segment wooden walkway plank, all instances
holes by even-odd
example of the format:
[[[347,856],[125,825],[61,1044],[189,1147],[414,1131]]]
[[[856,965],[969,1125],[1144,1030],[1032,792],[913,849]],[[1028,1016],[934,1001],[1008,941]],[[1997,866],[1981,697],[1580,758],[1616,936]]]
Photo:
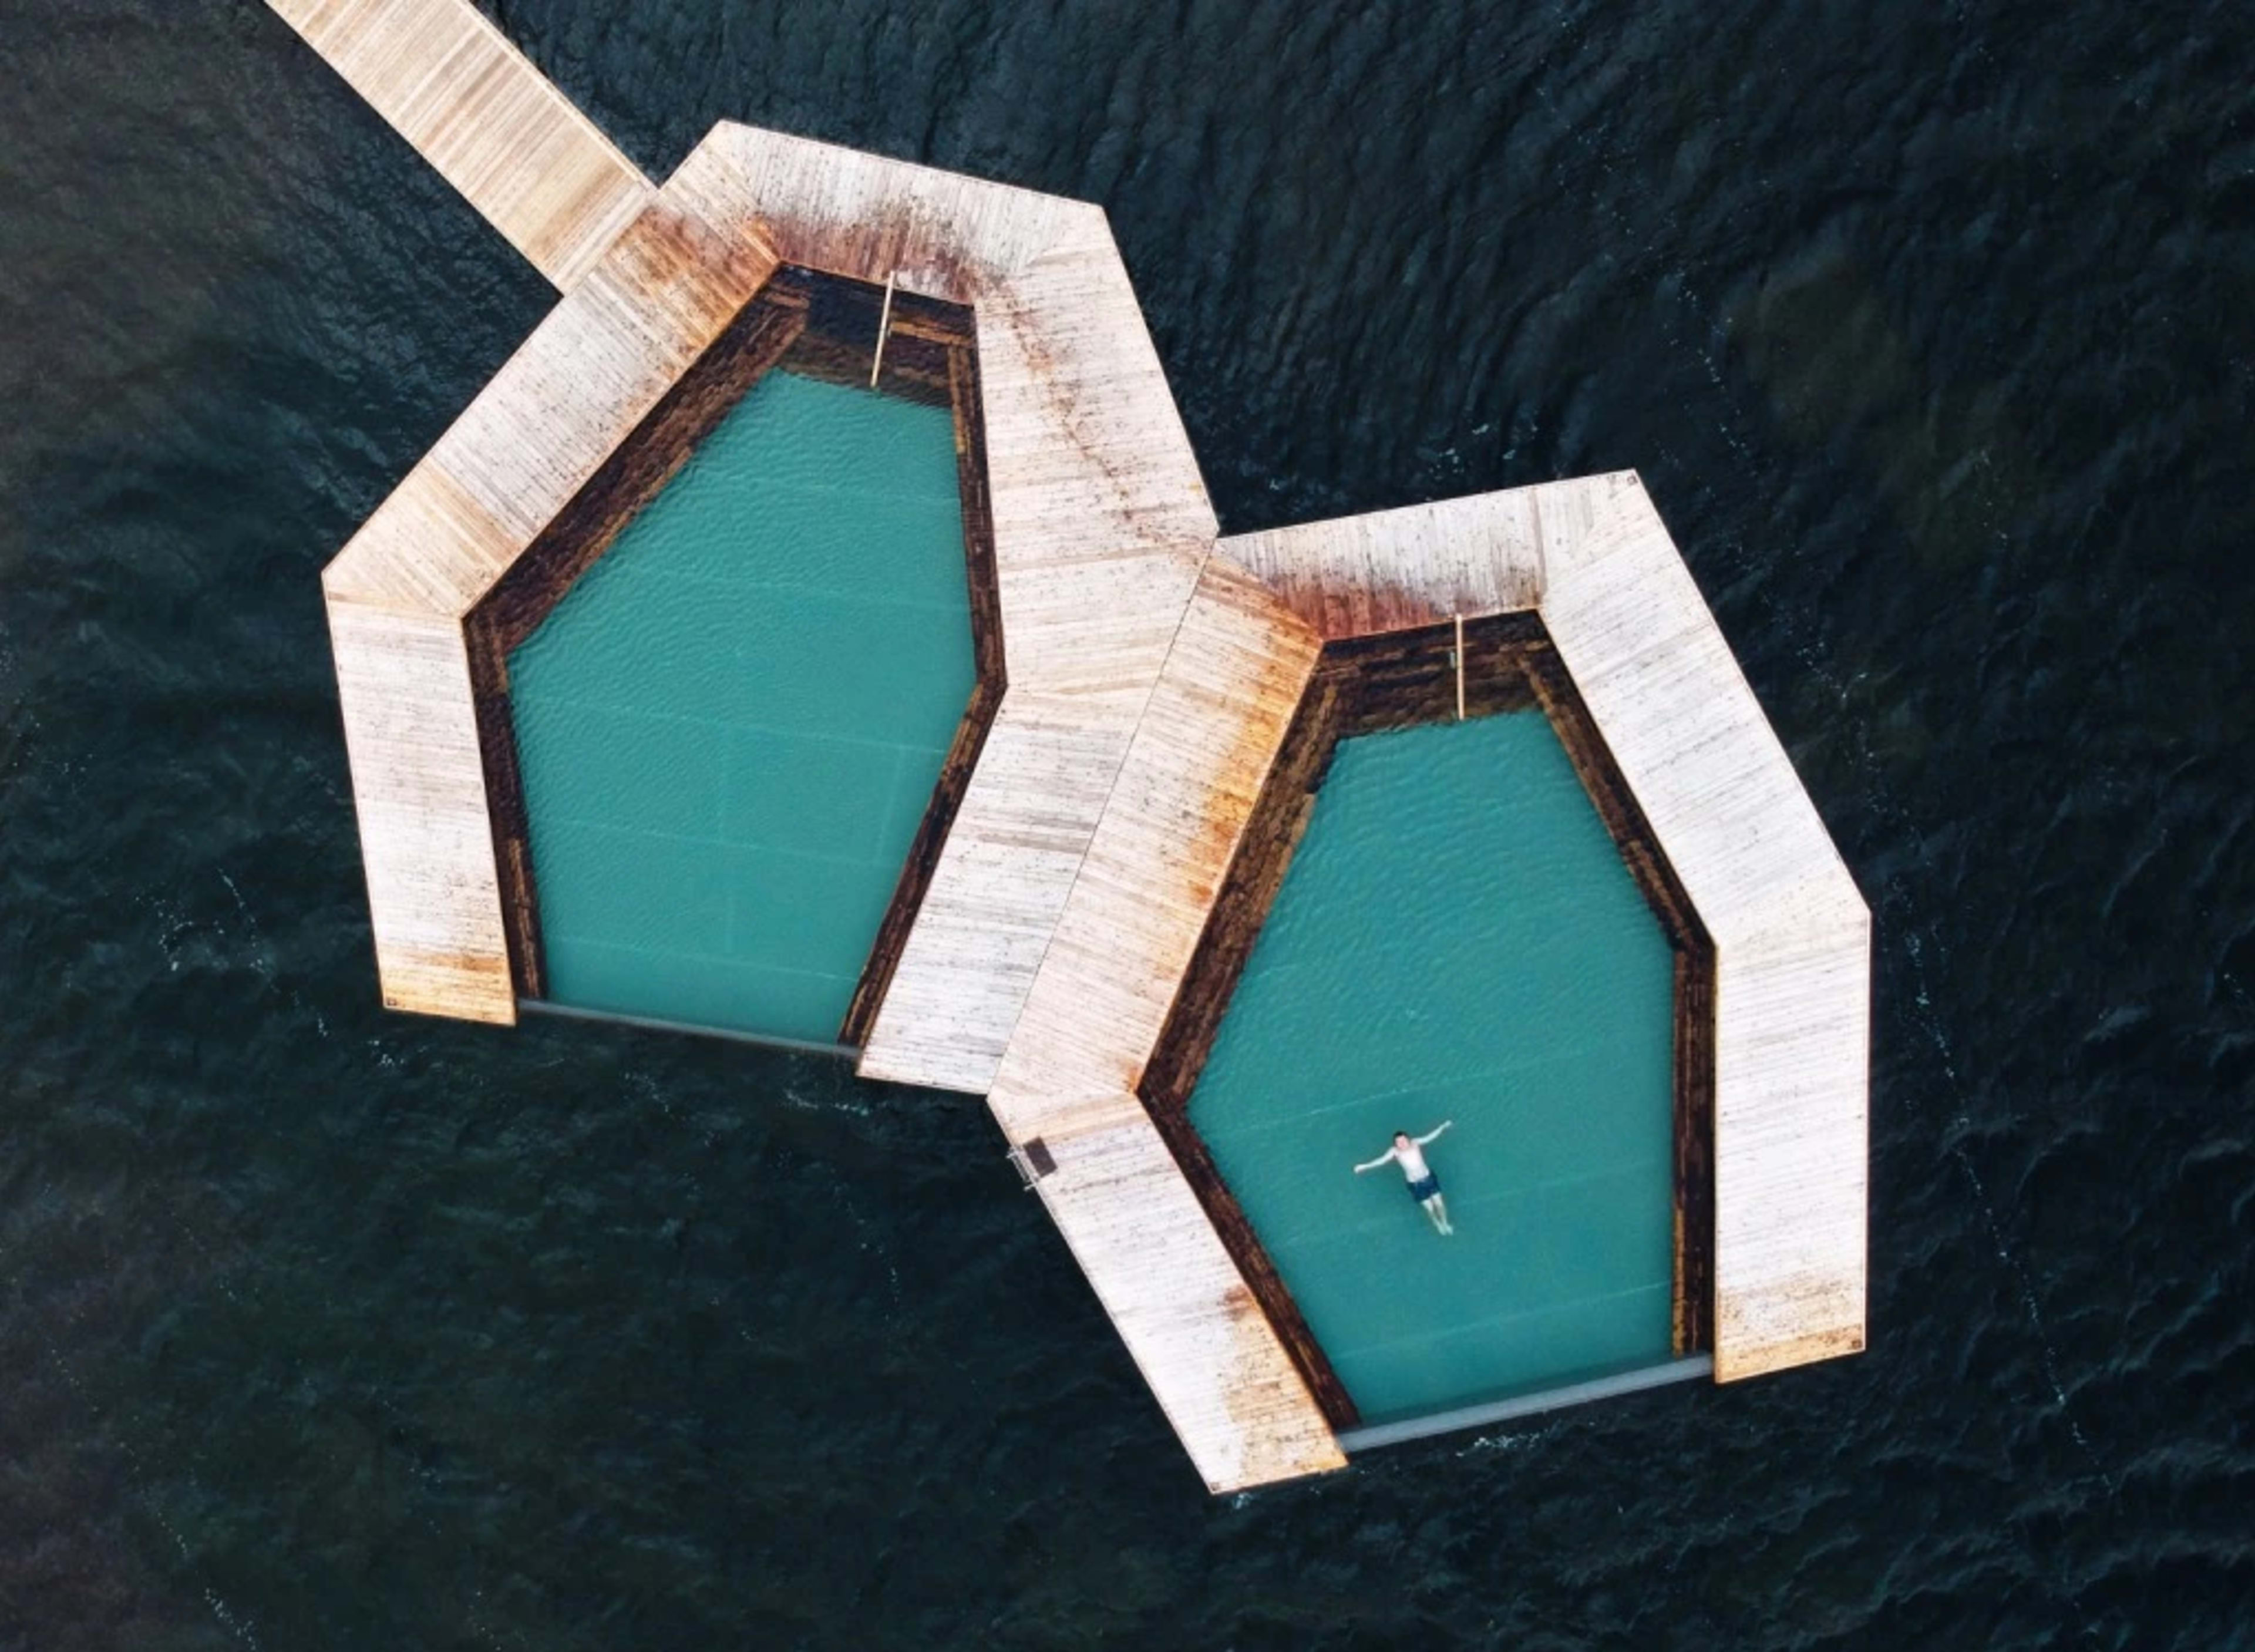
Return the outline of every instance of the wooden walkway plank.
[[[572,289],[645,207],[654,192],[645,177],[467,0],[270,0],[270,4],[557,288]]]
[[[1852,916],[1824,930],[1786,932],[1760,949],[1725,951],[1718,958],[1715,1155],[1717,1379],[1726,1381],[1860,1350],[1865,1346],[1867,1266],[1869,981],[1871,942],[1869,919]]]
[[[1061,1099],[1136,1087],[1203,931],[1212,905],[1320,651],[1320,640],[1256,580],[1216,559],[1201,578],[1101,816],[989,1093],[989,1105],[1014,1142],[1048,1131],[1045,1111]]]
[[[1542,599],[1543,562],[1539,502],[1546,496],[1563,496],[1584,484],[1565,482],[1490,493],[1233,537],[1221,541],[1219,552],[1260,579],[1327,640],[1406,630],[1452,619],[1535,608]]]
[[[1716,946],[1716,1361],[1721,1381],[1861,1347],[1865,1333],[1870,921],[1861,897],[1668,532],[1633,473],[1619,473],[1543,505],[1547,574],[1542,620],[1603,737]]]
[[[478,734],[462,628],[447,617],[405,615],[331,602],[328,612],[383,1003],[390,1009],[506,1023],[516,1020]]]
[[[776,264],[748,218],[715,224],[687,211],[663,192],[611,247],[602,262],[559,302],[325,571],[324,584],[333,599],[419,613],[467,614],[765,281]]]
[[[685,200],[715,218],[753,202],[781,261],[881,285],[889,274],[901,289],[956,303],[977,304],[1002,279],[1058,243],[1069,223],[1102,219],[1101,209],[1090,204],[882,157],[772,130],[720,122],[668,182]]]
[[[1323,1411],[1135,1089],[1205,927],[1205,918],[1321,650],[1314,632],[1248,575],[1215,560],[1199,580],[1062,909],[987,1099],[1014,1145],[1039,1137],[1058,1168],[1037,1184],[1046,1204],[1210,1488],[1219,1492],[1340,1466],[1344,1460]]]
[[[1052,1143],[1058,1168],[1036,1184],[1043,1200],[1210,1491],[1223,1493],[1345,1466],[1345,1454],[1156,1129],[1133,1094],[1107,1098],[1116,1124]]]
[[[1014,688],[1003,697],[893,976],[876,1026],[861,1057],[859,1071],[866,1077],[982,1093],[987,1089],[1128,749],[1132,726],[1089,729],[1086,719],[1066,713],[1050,719],[1031,695]]]
[[[1864,910],[1851,879],[1660,517],[1633,472],[1591,479],[1594,490],[1543,510],[1549,583],[1541,611],[1547,628],[1719,950],[1761,937],[1787,908],[1839,917]]]

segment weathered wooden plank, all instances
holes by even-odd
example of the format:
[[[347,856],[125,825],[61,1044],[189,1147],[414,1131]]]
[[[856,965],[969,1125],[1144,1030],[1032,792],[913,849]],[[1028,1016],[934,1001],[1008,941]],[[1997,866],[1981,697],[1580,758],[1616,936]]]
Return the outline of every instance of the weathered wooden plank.
[[[1223,542],[1220,552],[1259,578],[1327,640],[1401,631],[1451,619],[1537,608],[1544,578],[1539,500],[1581,487],[1567,482],[1485,494],[1233,537]]]
[[[559,290],[573,287],[648,204],[654,191],[643,175],[467,0],[269,0],[273,8]]]
[[[1113,1122],[1048,1142],[1058,1168],[1036,1184],[1045,1205],[1208,1487],[1217,1494],[1336,1468],[1345,1463],[1331,1429],[1150,1120],[1132,1095],[1116,1095],[1089,1105]]]
[[[1040,1184],[1049,1206],[1210,1486],[1218,1490],[1337,1466],[1342,1460],[1329,1425],[1352,1407],[1246,1225],[1216,1220],[1234,1205],[1191,1136],[1171,1143],[1134,1093],[1320,650],[1313,631],[1247,575],[1216,561],[1200,579],[1080,863],[994,1078],[988,1104],[1013,1142],[1043,1140],[1061,1170]],[[1133,1151],[1133,1177],[1084,1166]]]
[[[1625,472],[1542,507],[1548,570],[1542,617],[1636,800],[1716,945],[1714,1324],[1718,1378],[1723,1381],[1862,1347],[1865,1331],[1869,984],[1869,913],[1640,482]]]
[[[328,613],[383,1001],[392,1009],[505,1023],[515,1022],[515,1005],[470,677],[461,627],[449,617],[404,615],[331,602]]]
[[[755,201],[778,257],[786,263],[876,283],[893,274],[903,290],[959,303],[978,303],[1001,280],[1057,243],[1071,224],[1104,221],[1101,210],[1092,205],[734,123],[721,123],[673,175],[668,185],[711,217],[725,216],[744,201]]]
[[[1054,1099],[1138,1086],[1244,829],[1321,650],[1314,633],[1250,577],[1217,561],[1203,575],[1087,851],[993,1085],[988,1103],[1014,1141],[1044,1133],[1043,1113]]]
[[[1725,951],[1719,960],[1716,1028],[1717,1108],[1715,1130],[1717,1378],[1725,1381],[1861,1350],[1865,1336],[1870,929],[1868,918],[1851,916],[1825,931],[1796,931],[1760,949]]]
[[[1045,703],[1015,684],[1004,693],[859,1065],[863,1075],[980,1093],[987,1092],[1128,745],[1133,725],[1090,729],[1071,706],[1051,720]]]
[[[466,615],[594,475],[599,467],[709,347],[776,267],[747,220],[710,225],[664,194],[650,204],[595,268],[560,301],[325,571],[324,586],[334,600],[418,613]]]
[[[1544,622],[1720,949],[1764,935],[1780,921],[1829,921],[1864,909],[1837,853],[1667,531],[1633,472],[1599,479],[1606,490],[1542,505],[1549,580],[1542,610]]]

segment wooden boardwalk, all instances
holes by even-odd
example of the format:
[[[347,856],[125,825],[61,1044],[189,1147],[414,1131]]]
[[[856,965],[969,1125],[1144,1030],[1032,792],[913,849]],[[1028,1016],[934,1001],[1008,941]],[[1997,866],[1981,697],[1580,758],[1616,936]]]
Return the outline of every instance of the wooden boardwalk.
[[[650,181],[467,0],[269,0],[273,8],[559,290],[573,287],[647,205],[653,193]]]
[[[783,262],[974,306],[1008,688],[863,1055],[866,1072],[979,1093],[988,1087],[1216,536],[1202,480],[1100,209],[742,127],[718,127],[577,278],[567,261],[543,264],[569,288],[554,312],[333,563],[325,574],[384,995],[396,1008],[506,1022],[516,1011],[461,622]],[[1338,1464],[1330,1431],[1163,1143],[1128,1093],[1100,1130],[1074,1135],[1079,1098],[1029,1102],[1022,1121],[1060,1151],[1042,1194],[1209,1485],[1222,1490]],[[423,31],[448,49],[485,49],[463,0],[363,0],[350,6],[292,9],[309,40],[341,49],[348,75],[457,181],[463,131],[481,120],[478,76],[420,81],[408,45]],[[521,202],[551,196],[537,170],[479,172],[464,188],[523,247]],[[459,95],[451,113],[424,100],[440,83]]]
[[[1326,640],[1401,631],[1452,620],[1537,608],[1545,575],[1540,502],[1548,496],[1561,503],[1585,485],[1570,482],[1398,509],[1233,538],[1222,543],[1223,554],[1262,581]]]
[[[1640,481],[1626,472],[1221,541],[1165,666],[995,1079],[989,1102],[1013,1140],[1127,1129],[1149,1116],[1131,1104],[1321,642],[1529,608],[1536,612],[1716,947],[1714,1354],[1722,1381],[1862,1347],[1865,1314],[1869,923],[1863,903]]]
[[[664,190],[653,197],[327,568],[324,577],[383,997],[391,1008],[508,1023],[516,1018],[494,839],[463,639],[464,617],[720,333],[776,266],[749,219],[716,222]]]
[[[1864,1324],[1869,916],[1658,517],[1633,474],[1603,476],[1220,540],[1196,463],[1103,212],[1099,208],[727,123],[655,189],[464,0],[271,0],[271,4],[564,292],[558,306],[330,566],[324,578],[385,1002],[429,1013],[509,1022],[516,1010],[464,619],[784,263],[972,307],[1008,685],[861,1052],[865,1074],[984,1094],[1013,1145],[1039,1144],[1039,1192],[1210,1487],[1225,1490],[1336,1466],[1343,1459],[1297,1345],[1287,1341],[1252,1269],[1137,1093],[1249,821],[1328,643],[1492,615],[1535,614],[1716,948],[1714,1344],[1723,1380],[1860,1347]]]
[[[1114,1319],[1132,1304],[1134,1329],[1122,1332],[1209,1486],[1218,1490],[1335,1467],[1344,1460],[1324,1417],[1135,1089],[1204,927],[1209,909],[1320,650],[1315,634],[1254,580],[1216,561],[1200,581],[1047,950],[989,1096],[989,1106],[1015,1144],[1039,1138],[1059,1168],[1036,1185]]]
[[[1584,493],[1542,510],[1548,580],[1540,611],[1548,631],[1715,945],[1718,971],[1715,1023],[1716,1363],[1720,1381],[1862,1348],[1865,1335],[1870,919],[1863,901],[1668,532],[1636,476],[1593,477]]]

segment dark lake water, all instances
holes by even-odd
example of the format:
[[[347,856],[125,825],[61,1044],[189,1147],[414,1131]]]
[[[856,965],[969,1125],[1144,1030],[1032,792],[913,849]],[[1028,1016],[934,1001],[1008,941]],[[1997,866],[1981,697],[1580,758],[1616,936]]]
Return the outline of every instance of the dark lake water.
[[[643,165],[661,173],[727,116],[1100,200],[1108,207],[1226,526],[1233,531],[1630,464],[1640,467],[1877,913],[1871,1353],[1730,1391],[1691,1387],[1367,1459],[1325,1482],[1209,1501],[1055,1234],[1018,1191],[975,1104],[858,1084],[820,1061],[567,1024],[499,1034],[379,1011],[316,573],[544,311],[544,285],[253,0],[11,0],[0,12],[0,1615],[5,1652],[116,1648],[2213,1648],[2250,1644],[2255,1598],[2255,12],[2246,5],[1573,4],[741,4],[726,0],[509,0],[502,21]]]

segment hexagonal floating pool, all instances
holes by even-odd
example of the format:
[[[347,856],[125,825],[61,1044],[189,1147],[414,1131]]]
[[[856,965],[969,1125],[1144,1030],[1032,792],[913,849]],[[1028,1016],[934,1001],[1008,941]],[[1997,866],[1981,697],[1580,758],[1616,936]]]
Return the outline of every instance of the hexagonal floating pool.
[[[1088,206],[723,122],[656,188],[461,0],[438,0],[434,50],[474,33],[481,70],[435,98],[429,53],[366,49],[397,31],[390,4],[277,5],[563,292],[561,301],[322,574],[385,1004],[496,1023],[538,1004],[869,1046],[866,1072],[983,1091],[1200,1472],[1217,1493],[1339,1467],[1344,1451],[1682,1375],[1737,1379],[1861,1350],[1865,1329],[1871,917],[1639,479],[1626,471],[1217,539],[1207,496],[1103,215]],[[857,411],[901,430],[830,444],[793,418],[748,437],[794,390],[743,390],[772,368],[950,409],[962,517],[941,508],[939,421],[874,403]],[[1432,1155],[1455,1200],[1456,1236],[1430,1234],[1393,1178],[1353,1182],[1352,1162],[1438,1114],[1458,1122]],[[1046,766],[1010,737],[970,788],[1001,692],[1004,601],[1026,602],[1050,641],[1019,643]],[[990,510],[977,348],[982,320],[1000,342],[997,463],[1009,508]],[[499,112],[548,135],[523,166],[460,170]],[[679,460],[733,409],[738,423],[638,522]],[[923,603],[972,623],[894,629],[879,609]],[[968,791],[977,847],[942,862],[938,849]],[[879,1013],[896,965],[916,1009]],[[1555,717],[1570,763],[1515,705]],[[1723,993],[1711,925],[1737,953]],[[1572,776],[1619,842],[1625,875]],[[1091,659],[1121,692],[1087,694]]]
[[[795,1040],[834,1041],[971,694],[975,675],[953,422],[947,410],[776,370],[761,378],[509,659],[510,702],[537,883],[546,998],[558,1006]]]
[[[1674,953],[1548,721],[1539,710],[1355,737],[1342,742],[1190,1100],[1190,1118],[1366,1424],[1419,1417],[1668,1361],[1672,1339]],[[1396,1128],[1420,1135],[1452,1118],[1455,1127],[1424,1150],[1443,1186],[1455,1235],[1435,1233],[1393,1165],[1358,1177],[1352,1167],[1384,1151]]]

